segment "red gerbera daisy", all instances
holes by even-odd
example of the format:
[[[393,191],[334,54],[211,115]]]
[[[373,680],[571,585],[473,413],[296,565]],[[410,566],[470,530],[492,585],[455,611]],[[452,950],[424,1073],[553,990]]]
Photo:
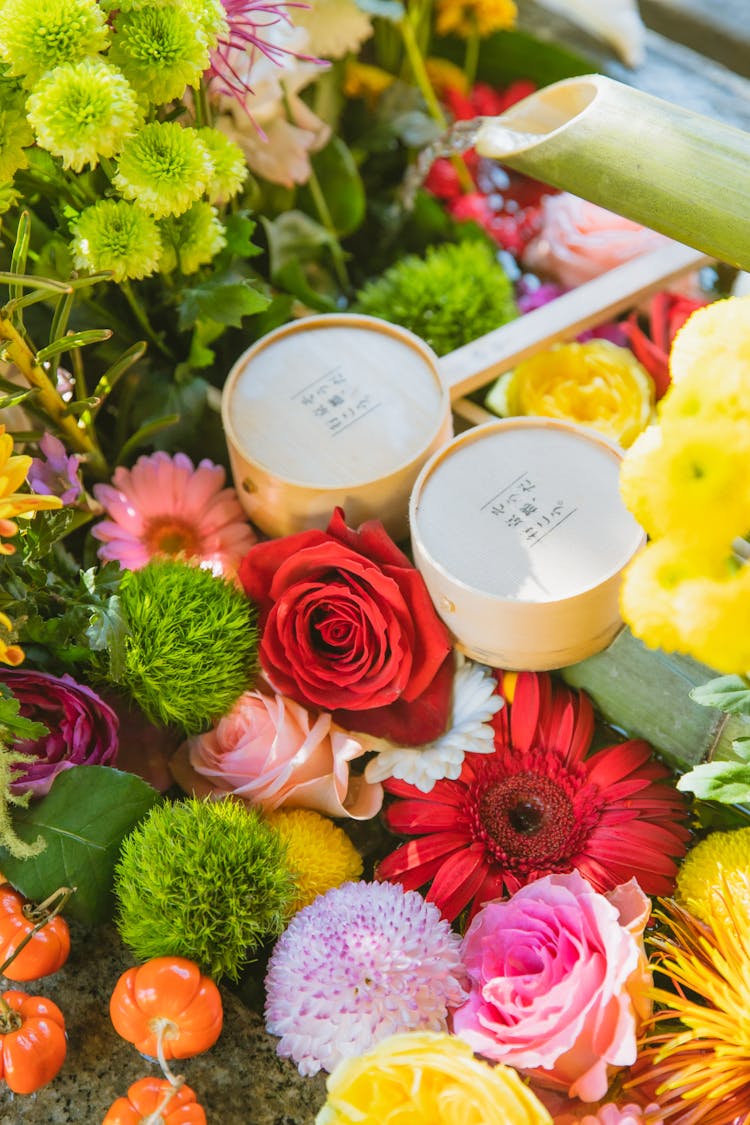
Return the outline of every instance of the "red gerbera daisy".
[[[467,754],[459,779],[439,781],[428,794],[393,778],[383,784],[387,792],[399,798],[386,810],[386,821],[392,832],[417,836],[380,862],[377,878],[400,882],[408,890],[432,883],[426,897],[437,904],[446,919],[453,920],[473,900],[472,914],[486,901],[503,896],[544,875],[577,869],[597,890],[605,891],[635,876],[645,893],[664,896],[672,892],[677,871],[675,860],[684,855],[689,834],[683,797],[667,780],[670,771],[652,759],[649,744],[637,739],[604,748],[587,757],[594,730],[593,710],[589,699],[542,674],[523,672],[518,677],[512,702],[495,715],[495,752],[489,755]]]

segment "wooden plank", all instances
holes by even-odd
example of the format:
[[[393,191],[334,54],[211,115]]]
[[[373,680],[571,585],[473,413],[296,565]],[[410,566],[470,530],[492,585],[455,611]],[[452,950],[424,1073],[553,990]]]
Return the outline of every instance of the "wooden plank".
[[[581,331],[605,322],[671,283],[689,271],[697,269],[711,261],[703,254],[678,242],[669,242],[666,246],[624,264],[508,324],[486,334],[444,356],[439,362],[441,372],[449,387],[452,401],[486,384],[521,361],[557,343],[575,338]]]

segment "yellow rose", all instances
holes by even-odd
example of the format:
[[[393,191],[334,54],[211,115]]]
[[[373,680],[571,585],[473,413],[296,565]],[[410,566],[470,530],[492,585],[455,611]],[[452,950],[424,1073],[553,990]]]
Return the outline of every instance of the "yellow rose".
[[[627,448],[644,429],[652,418],[654,403],[654,384],[648,372],[628,349],[604,340],[596,340],[558,345],[521,362],[512,373],[506,392],[508,412],[513,415],[535,415],[558,418],[590,427]]]
[[[412,1125],[552,1125],[552,1118],[511,1067],[493,1067],[475,1058],[470,1047],[463,1041],[446,1033],[412,1032],[389,1037],[360,1057],[342,1062],[327,1079],[328,1100],[317,1116],[315,1125]]]

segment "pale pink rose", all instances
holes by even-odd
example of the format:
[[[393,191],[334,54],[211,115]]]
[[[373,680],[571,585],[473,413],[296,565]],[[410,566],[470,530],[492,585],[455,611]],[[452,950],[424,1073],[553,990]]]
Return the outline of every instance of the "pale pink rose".
[[[523,260],[526,268],[550,278],[566,288],[574,288],[637,256],[666,245],[668,240],[660,234],[576,196],[564,193],[546,196],[542,200],[542,229],[525,250]]]
[[[269,811],[281,806],[312,809],[330,816],[369,819],[379,811],[383,797],[382,787],[350,774],[349,763],[367,752],[363,742],[334,725],[329,713],[315,714],[283,695],[249,691],[240,696],[229,714],[212,730],[187,740],[172,759],[171,768],[179,784],[199,795],[225,796],[231,794]]]
[[[513,1067],[586,1103],[605,1097],[613,1070],[634,1063],[639,1022],[647,1010],[643,989],[648,980],[642,936],[651,903],[633,881],[603,896],[575,872],[549,875],[523,887],[508,900],[490,902],[476,915],[463,940],[462,955],[471,983],[470,997],[453,1015],[453,1029],[479,1054]]]
[[[599,1107],[584,1107],[579,1111],[569,1111],[553,1115],[554,1125],[664,1125],[657,1105],[653,1104],[645,1108],[632,1103],[619,1107],[613,1101]]]

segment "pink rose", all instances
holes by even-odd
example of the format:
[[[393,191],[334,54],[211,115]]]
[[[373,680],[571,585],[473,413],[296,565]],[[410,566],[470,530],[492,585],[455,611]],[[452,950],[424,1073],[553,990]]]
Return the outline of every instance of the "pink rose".
[[[279,694],[267,695],[257,691],[249,691],[240,696],[229,714],[212,730],[188,739],[172,760],[172,771],[182,787],[202,795],[224,796],[231,794],[268,811],[283,806],[313,809],[329,816],[369,819],[379,811],[383,797],[382,787],[350,775],[349,762],[364,754],[367,748],[358,739],[334,726],[330,714],[311,715],[303,706]]]
[[[469,999],[454,1013],[453,1028],[477,1053],[518,1069],[587,1103],[605,1096],[613,1069],[634,1063],[639,1022],[649,1012],[644,990],[649,980],[642,938],[651,905],[634,880],[603,896],[576,872],[546,876],[524,887],[508,900],[490,902],[477,914],[464,937],[462,955],[471,983]]]
[[[574,288],[639,255],[658,248],[667,242],[664,236],[580,198],[564,192],[542,198],[542,229],[525,251],[523,261],[525,267],[545,275],[567,288]]]

